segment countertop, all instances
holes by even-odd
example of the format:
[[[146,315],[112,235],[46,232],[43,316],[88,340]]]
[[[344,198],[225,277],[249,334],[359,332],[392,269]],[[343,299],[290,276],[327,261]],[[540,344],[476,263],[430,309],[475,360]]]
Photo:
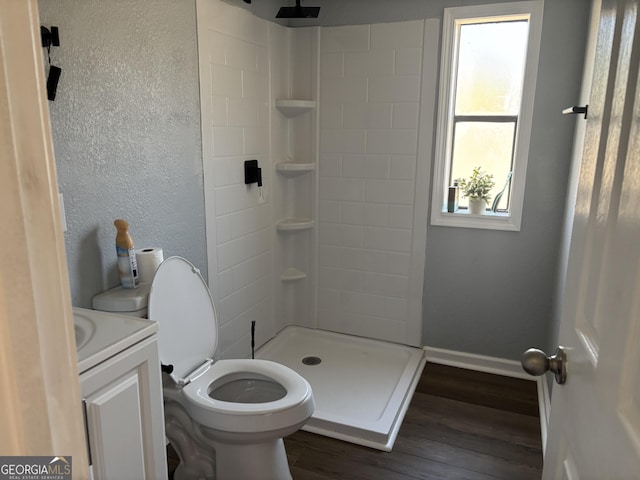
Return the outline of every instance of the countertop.
[[[157,332],[158,328],[157,322],[141,318],[106,312],[91,310],[77,307],[73,307],[74,322],[76,334],[78,365],[79,373],[84,372]]]

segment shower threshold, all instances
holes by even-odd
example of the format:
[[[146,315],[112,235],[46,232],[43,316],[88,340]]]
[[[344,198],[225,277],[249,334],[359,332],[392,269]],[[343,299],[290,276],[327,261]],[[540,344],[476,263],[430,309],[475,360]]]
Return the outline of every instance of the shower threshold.
[[[302,429],[311,432],[385,451],[391,451],[403,419],[412,397],[426,361],[423,349],[343,334],[289,325],[256,352],[256,358],[271,360],[285,365],[297,372],[311,384],[316,405],[313,416]]]

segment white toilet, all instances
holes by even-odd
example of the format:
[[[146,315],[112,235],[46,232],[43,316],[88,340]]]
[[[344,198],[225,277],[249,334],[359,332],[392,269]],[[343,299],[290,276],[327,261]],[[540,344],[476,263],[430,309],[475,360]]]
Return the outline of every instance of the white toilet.
[[[181,461],[174,478],[215,478],[219,480],[252,479],[271,480],[292,479],[282,438],[295,432],[309,419],[314,410],[314,400],[310,384],[294,371],[280,364],[264,360],[239,359],[235,360],[213,360],[218,338],[216,313],[210,293],[197,268],[181,257],[172,257],[165,260],[158,268],[149,293],[148,318],[159,322],[159,353],[164,372],[163,385],[166,433]]]

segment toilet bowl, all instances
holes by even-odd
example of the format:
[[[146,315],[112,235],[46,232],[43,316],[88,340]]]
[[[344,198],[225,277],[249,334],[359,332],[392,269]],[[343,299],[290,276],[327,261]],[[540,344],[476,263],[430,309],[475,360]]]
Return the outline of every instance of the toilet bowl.
[[[222,480],[270,479],[277,480],[291,478],[282,438],[298,430],[313,415],[314,401],[310,384],[294,371],[280,364],[264,360],[213,360],[218,338],[216,313],[210,293],[197,268],[181,257],[172,257],[165,260],[158,268],[149,292],[148,309],[149,319],[159,322],[159,353],[164,372],[163,387],[167,436],[181,459],[174,478],[215,478]]]

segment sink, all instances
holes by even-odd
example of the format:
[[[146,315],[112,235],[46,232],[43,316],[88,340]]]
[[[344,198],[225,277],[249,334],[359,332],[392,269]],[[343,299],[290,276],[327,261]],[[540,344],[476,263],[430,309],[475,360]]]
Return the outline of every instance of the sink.
[[[76,345],[76,351],[79,352],[82,348],[86,346],[93,336],[96,328],[94,321],[85,314],[74,309],[73,313]]]
[[[79,373],[82,373],[121,352],[140,341],[158,332],[157,323],[146,319],[112,313],[91,310],[73,306],[73,314],[77,356]]]

